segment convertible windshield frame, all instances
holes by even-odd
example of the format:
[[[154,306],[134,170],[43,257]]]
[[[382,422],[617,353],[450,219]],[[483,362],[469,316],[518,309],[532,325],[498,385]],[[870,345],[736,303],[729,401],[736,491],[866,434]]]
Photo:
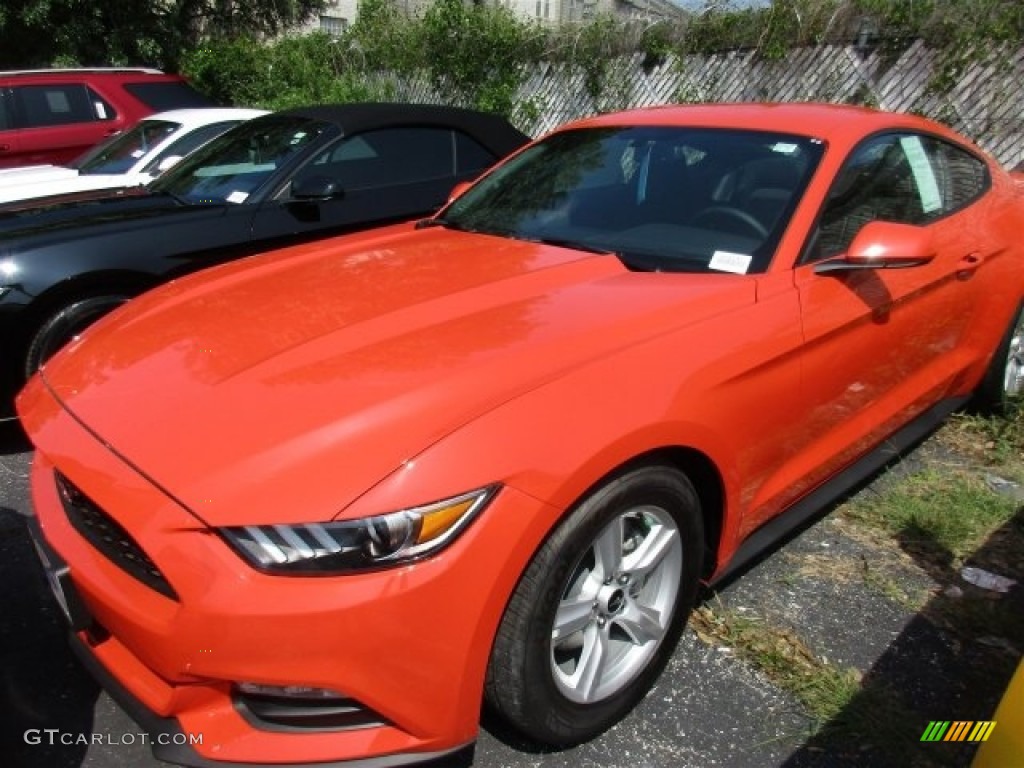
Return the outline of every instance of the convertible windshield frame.
[[[825,143],[814,137],[748,129],[694,126],[602,126],[563,130],[535,143],[496,168],[444,209],[438,220],[453,228],[536,242],[548,242],[587,251],[616,254],[630,269],[675,272],[719,272],[744,274],[764,272],[771,263],[781,238],[824,153]]]
[[[340,135],[340,128],[333,123],[296,115],[273,115],[241,123],[194,152],[147,186],[153,193],[169,195],[187,204],[237,204],[257,201],[274,185],[282,168],[292,164],[312,147],[320,145],[324,136]]]

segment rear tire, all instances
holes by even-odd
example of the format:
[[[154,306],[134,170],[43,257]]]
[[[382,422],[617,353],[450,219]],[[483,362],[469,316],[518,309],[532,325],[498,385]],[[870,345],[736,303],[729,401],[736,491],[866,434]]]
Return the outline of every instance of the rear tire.
[[[31,339],[24,361],[24,372],[26,379],[36,372],[45,362],[83,330],[104,315],[127,301],[129,297],[121,295],[102,295],[80,299],[64,306],[48,317]]]
[[[645,466],[617,476],[585,498],[551,534],[529,564],[506,609],[493,646],[485,687],[487,702],[508,724],[532,741],[556,747],[568,747],[593,738],[623,718],[653,686],[677,643],[696,594],[703,553],[703,526],[697,494],[685,475],[666,466]]]
[[[1024,302],[1015,309],[1010,323],[996,350],[985,376],[976,391],[970,409],[983,415],[994,415],[1003,416],[1010,415],[1019,405],[1024,394]]]

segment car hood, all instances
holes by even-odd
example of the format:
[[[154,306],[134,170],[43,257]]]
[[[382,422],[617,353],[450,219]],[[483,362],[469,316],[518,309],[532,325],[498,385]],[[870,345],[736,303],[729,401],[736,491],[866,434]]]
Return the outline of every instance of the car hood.
[[[6,191],[24,184],[50,180],[68,179],[76,177],[79,172],[75,169],[53,165],[34,165],[0,170],[0,191]]]
[[[114,189],[93,189],[8,202],[0,205],[0,242],[8,243],[19,238],[29,238],[40,234],[51,237],[70,228],[101,226],[119,226],[122,222],[159,217],[169,212],[185,210],[195,207],[183,205],[170,196],[151,194],[143,187],[121,187]]]
[[[73,171],[71,176],[56,178],[31,178],[17,184],[4,184],[0,178],[0,204],[12,201],[30,200],[57,195],[63,195],[92,190],[109,190],[113,188],[138,186],[147,183],[152,179],[148,175],[132,174],[92,174],[80,175]]]
[[[614,257],[482,235],[405,228],[296,247],[229,265],[171,283],[137,299],[94,326],[42,369],[49,390],[93,433],[210,525],[306,522],[344,516],[344,507],[403,463],[474,418],[589,361],[671,329],[755,301],[753,277],[715,274],[681,275],[630,272]],[[280,488],[287,488],[288,506],[280,505]]]

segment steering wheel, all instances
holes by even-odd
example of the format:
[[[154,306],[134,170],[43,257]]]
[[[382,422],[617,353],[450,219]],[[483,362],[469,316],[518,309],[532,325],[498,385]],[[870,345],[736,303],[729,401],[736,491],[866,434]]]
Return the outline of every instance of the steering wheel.
[[[698,226],[703,222],[704,226],[716,229],[730,231],[729,221],[738,222],[745,226],[759,238],[765,238],[769,235],[765,226],[752,215],[741,209],[729,206],[711,206],[700,211],[691,221],[691,225]]]

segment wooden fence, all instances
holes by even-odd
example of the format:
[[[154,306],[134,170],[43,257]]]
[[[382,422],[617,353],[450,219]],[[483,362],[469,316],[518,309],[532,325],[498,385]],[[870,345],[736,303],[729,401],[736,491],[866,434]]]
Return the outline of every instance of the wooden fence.
[[[945,93],[935,88],[937,53],[919,42],[897,55],[879,51],[864,51],[852,45],[829,45],[793,50],[785,59],[768,61],[748,50],[670,59],[645,70],[643,54],[610,60],[599,87],[588,90],[583,72],[562,63],[539,63],[520,87],[513,119],[524,132],[537,136],[571,119],[624,108],[686,102],[813,101],[866,104],[887,110],[920,113],[942,121],[974,140],[1009,168],[1024,160],[1024,49],[989,57],[998,63],[972,64]],[[380,74],[377,82],[391,97],[411,101],[439,103],[449,101],[442,89],[435,89],[425,78],[401,80]]]

